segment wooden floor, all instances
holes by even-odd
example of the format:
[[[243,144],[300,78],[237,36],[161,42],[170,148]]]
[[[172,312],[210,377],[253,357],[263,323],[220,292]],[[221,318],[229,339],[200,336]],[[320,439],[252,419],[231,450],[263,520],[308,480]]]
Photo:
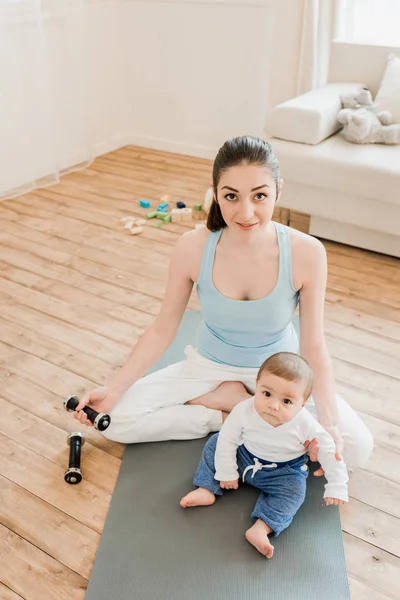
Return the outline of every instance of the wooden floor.
[[[133,344],[154,319],[161,305],[171,249],[186,226],[172,223],[158,230],[151,221],[140,236],[129,236],[119,220],[128,214],[143,214],[137,203],[142,196],[158,202],[163,193],[192,205],[201,202],[211,177],[209,161],[128,147],[99,158],[85,171],[65,176],[60,184],[0,204],[0,599],[5,600],[77,600],[83,598],[120,465],[123,446],[104,440],[100,434],[85,427],[84,479],[79,486],[69,486],[62,480],[68,460],[67,433],[79,428],[62,407],[63,398],[103,383],[123,363]],[[399,600],[400,590],[400,260],[326,242],[329,264],[329,281],[326,302],[326,335],[334,363],[338,388],[367,423],[376,439],[376,449],[367,467],[355,473],[350,483],[351,501],[341,512],[346,555],[353,600]],[[198,307],[192,296],[190,308]]]

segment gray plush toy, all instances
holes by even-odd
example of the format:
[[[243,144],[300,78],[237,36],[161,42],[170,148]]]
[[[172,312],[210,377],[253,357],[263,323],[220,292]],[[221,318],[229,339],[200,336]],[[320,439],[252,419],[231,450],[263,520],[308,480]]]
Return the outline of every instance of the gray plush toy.
[[[386,111],[379,112],[375,109],[371,94],[368,88],[362,88],[355,94],[340,96],[343,107],[338,114],[338,121],[344,125],[343,132],[345,139],[351,143],[364,144],[378,143],[387,144],[400,144],[400,124],[391,124],[392,118],[390,112]]]

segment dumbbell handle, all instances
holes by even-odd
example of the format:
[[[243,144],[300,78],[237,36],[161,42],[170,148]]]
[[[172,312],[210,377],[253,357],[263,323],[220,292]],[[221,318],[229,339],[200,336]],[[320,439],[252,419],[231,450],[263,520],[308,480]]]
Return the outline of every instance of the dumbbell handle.
[[[71,440],[70,444],[69,465],[69,469],[80,469],[81,457],[81,453],[82,441],[77,436]]]
[[[69,484],[79,484],[82,480],[82,474],[80,466],[81,460],[81,450],[83,445],[85,441],[84,436],[79,432],[70,433],[67,439],[67,442],[70,447],[68,468],[65,473],[64,480]]]
[[[109,425],[111,421],[110,415],[103,413],[99,413],[90,407],[86,406],[83,409],[89,419],[94,425],[96,429],[100,431],[104,431]],[[64,401],[64,406],[67,411],[71,412],[75,411],[79,403],[79,399],[75,396],[71,396]]]

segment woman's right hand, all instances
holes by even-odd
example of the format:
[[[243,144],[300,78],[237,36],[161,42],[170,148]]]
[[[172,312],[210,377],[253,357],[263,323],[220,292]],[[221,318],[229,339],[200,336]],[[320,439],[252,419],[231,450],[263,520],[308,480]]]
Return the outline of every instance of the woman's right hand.
[[[85,394],[79,403],[76,409],[71,415],[82,424],[91,427],[95,427],[88,418],[86,414],[82,409],[87,405],[100,413],[105,413],[109,414],[110,411],[119,398],[118,394],[111,392],[106,386],[89,391]]]

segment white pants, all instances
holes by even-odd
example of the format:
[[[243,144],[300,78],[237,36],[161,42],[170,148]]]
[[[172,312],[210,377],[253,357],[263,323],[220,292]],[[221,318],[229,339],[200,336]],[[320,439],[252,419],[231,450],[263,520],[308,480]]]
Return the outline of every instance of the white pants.
[[[241,368],[219,364],[201,356],[190,345],[185,348],[186,359],[142,378],[128,389],[111,411],[111,423],[103,435],[112,440],[123,443],[134,443],[160,441],[175,439],[191,439],[204,437],[211,432],[219,431],[222,424],[222,412],[197,405],[186,405],[185,403],[215,389],[224,381],[241,381],[251,393],[255,392],[257,368]],[[339,424],[344,443],[344,459],[349,469],[363,466],[368,459],[373,449],[373,439],[368,429],[356,413],[342,398],[337,398],[340,420]],[[317,418],[315,405],[311,397],[306,406],[310,413]]]

